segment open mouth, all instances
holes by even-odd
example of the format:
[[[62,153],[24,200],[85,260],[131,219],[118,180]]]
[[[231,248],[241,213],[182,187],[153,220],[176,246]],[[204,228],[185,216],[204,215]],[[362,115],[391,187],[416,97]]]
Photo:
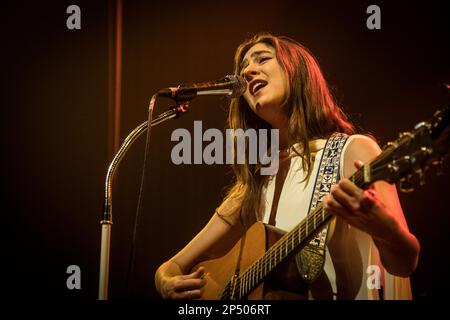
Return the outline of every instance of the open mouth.
[[[255,80],[251,83],[250,88],[250,94],[254,96],[257,92],[267,85],[267,81],[261,80]]]

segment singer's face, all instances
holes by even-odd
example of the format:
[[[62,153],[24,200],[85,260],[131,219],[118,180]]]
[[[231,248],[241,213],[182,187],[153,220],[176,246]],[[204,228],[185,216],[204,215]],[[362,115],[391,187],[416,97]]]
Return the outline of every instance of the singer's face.
[[[287,76],[278,61],[273,47],[264,43],[258,43],[251,47],[246,53],[241,63],[241,74],[246,80],[248,84],[244,97],[251,108],[258,116],[270,124],[274,127],[278,127],[286,122],[287,117],[283,111],[283,108],[288,96],[288,85]]]

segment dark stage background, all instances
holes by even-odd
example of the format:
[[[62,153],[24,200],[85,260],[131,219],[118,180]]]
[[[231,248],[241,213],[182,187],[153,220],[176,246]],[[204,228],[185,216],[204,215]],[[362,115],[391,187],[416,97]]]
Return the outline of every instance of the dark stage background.
[[[38,1],[2,4],[1,14],[2,72],[1,116],[2,124],[2,183],[3,251],[2,256],[4,292],[10,297],[96,299],[98,285],[100,226],[103,198],[103,185],[108,164],[111,159],[112,127],[110,84],[113,78],[110,40],[112,35],[110,13],[115,4],[107,1]],[[289,36],[306,45],[316,56],[339,102],[358,126],[373,133],[383,145],[420,121],[430,118],[435,110],[446,105],[447,97],[439,85],[449,78],[448,12],[443,1],[348,1],[336,3],[329,1],[229,1],[146,2],[123,1],[123,36],[120,129],[120,142],[136,126],[146,120],[148,100],[157,89],[185,82],[214,80],[232,72],[232,60],[236,46],[250,34],[262,30]],[[195,99],[190,114],[152,129],[150,161],[142,213],[139,220],[135,265],[128,291],[126,276],[143,159],[144,137],[133,147],[122,164],[114,186],[114,224],[112,230],[110,280],[110,298],[158,299],[153,282],[153,275],[158,265],[182,248],[206,223],[223,196],[231,177],[229,168],[218,165],[173,165],[170,158],[172,130],[181,127],[192,130],[194,120],[203,120],[203,128],[225,128],[227,100],[209,97]],[[449,250],[448,183],[450,169],[447,162],[444,177],[428,176],[426,185],[413,193],[400,195],[405,214],[411,229],[421,242],[422,248],[419,266],[411,277],[414,297],[418,299],[434,299],[448,296],[449,272],[444,261],[450,260]],[[381,30],[368,30],[366,9],[372,3],[381,7]],[[81,30],[68,30],[66,7],[76,3],[81,9]],[[81,290],[68,290],[66,268],[73,264],[81,267]],[[171,101],[159,100],[155,115],[165,110]]]

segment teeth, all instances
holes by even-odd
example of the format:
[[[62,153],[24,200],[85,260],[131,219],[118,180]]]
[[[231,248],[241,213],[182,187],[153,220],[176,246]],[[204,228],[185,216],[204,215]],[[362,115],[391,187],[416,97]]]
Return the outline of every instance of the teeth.
[[[264,83],[260,82],[256,83],[253,87],[253,93],[255,93],[258,89],[260,87],[264,86]]]

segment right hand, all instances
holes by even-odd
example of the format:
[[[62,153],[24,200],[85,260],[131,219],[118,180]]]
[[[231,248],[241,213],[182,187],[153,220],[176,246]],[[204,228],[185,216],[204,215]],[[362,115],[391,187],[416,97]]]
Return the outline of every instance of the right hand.
[[[187,275],[180,275],[169,277],[165,277],[163,280],[161,294],[164,299],[188,300],[195,299],[200,299],[202,296],[205,284],[206,284],[206,279],[204,279],[205,269],[204,267],[201,267],[192,273]]]

